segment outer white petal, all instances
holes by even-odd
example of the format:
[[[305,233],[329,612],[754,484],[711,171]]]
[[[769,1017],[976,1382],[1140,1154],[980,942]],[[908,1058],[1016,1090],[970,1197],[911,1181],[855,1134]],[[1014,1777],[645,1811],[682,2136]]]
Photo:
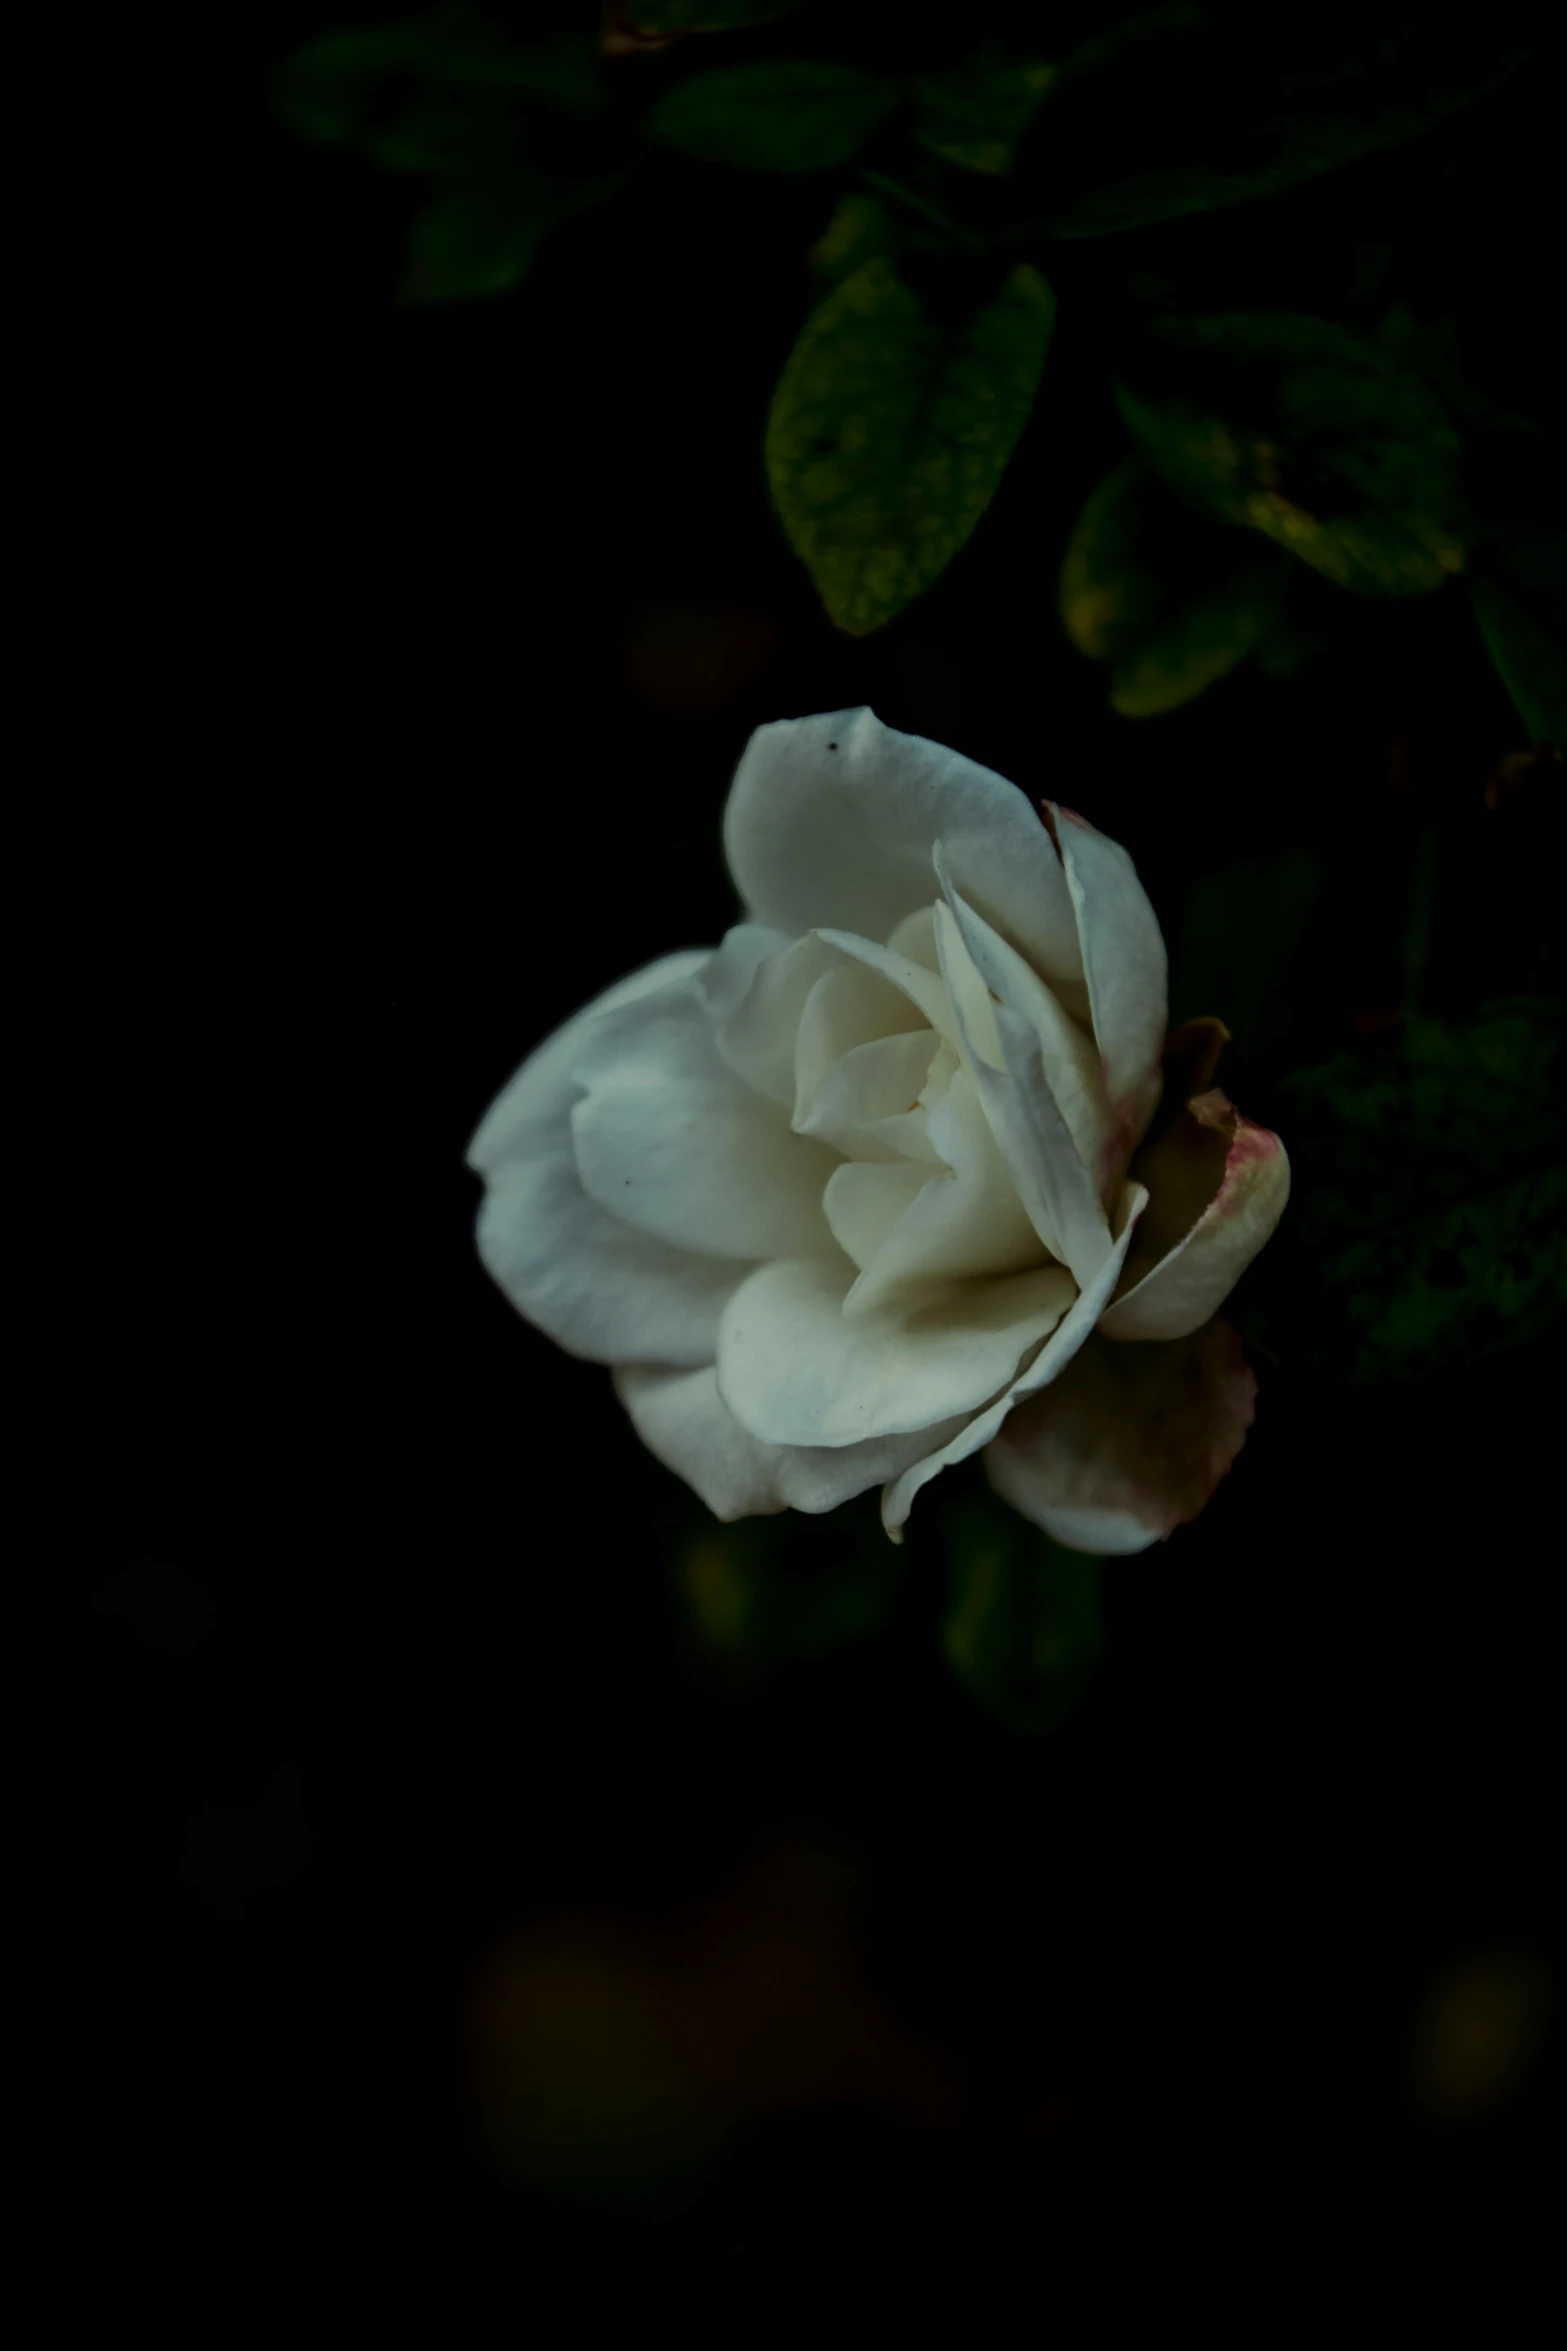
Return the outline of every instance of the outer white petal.
[[[1148,1124],[1159,1099],[1161,1054],[1167,1022],[1167,956],[1157,919],[1128,853],[1067,807],[1049,800],[1044,804],[1054,827],[1076,916],[1094,1029],[1113,1113],[1127,1126],[1127,1155]]]
[[[919,1431],[829,1449],[767,1445],[743,1430],[720,1400],[713,1366],[682,1372],[661,1367],[631,1366],[617,1369],[613,1383],[642,1440],[661,1462],[688,1483],[721,1521],[791,1509],[817,1514],[829,1511],[896,1474],[929,1443],[931,1432]],[[942,1425],[943,1435],[956,1432],[960,1419]]]
[[[946,905],[956,922],[973,967],[991,999],[1022,1015],[1037,1036],[1046,1084],[1071,1136],[1079,1160],[1091,1172],[1104,1197],[1113,1197],[1125,1168],[1116,1168],[1111,1182],[1109,1158],[1113,1126],[1104,1076],[1092,1035],[1070,1016],[1052,990],[1000,935],[973,909],[953,884],[943,845],[938,843],[934,855]]]
[[[1256,1383],[1234,1330],[1216,1317],[1196,1332],[1169,1343],[1113,1346],[1094,1333],[1057,1380],[1013,1412],[984,1454],[989,1481],[1007,1501],[1058,1541],[1084,1551],[1117,1556],[1143,1551],[1200,1512],[1240,1451],[1254,1414]]]
[[[711,959],[694,978],[698,993],[715,1028],[727,1020],[744,1000],[759,967],[780,955],[791,943],[785,934],[760,924],[741,922],[730,927]]]
[[[748,1261],[827,1250],[833,1246],[821,1203],[826,1182],[840,1160],[827,1145],[791,1132],[781,1107],[755,1094],[722,1058],[694,980],[678,979],[602,1015],[585,1038],[572,1073],[585,1092],[572,1113],[571,1126],[583,1188],[604,1210],[642,1233],[700,1254]]]
[[[972,960],[950,909],[942,901],[937,908],[936,936],[967,1063],[992,1130],[1010,1168],[1022,1205],[1045,1248],[1067,1265],[1081,1287],[1095,1282],[1110,1250],[1110,1232],[1094,1177],[1082,1163],[1047,1080],[1040,1038],[1026,1017],[1008,1005],[994,1002]]]
[[[742,902],[756,919],[795,934],[814,926],[846,929],[879,942],[935,895],[931,845],[942,838],[960,886],[991,922],[1050,980],[1082,978],[1076,925],[1061,865],[1037,812],[1016,785],[943,746],[885,727],[867,708],[774,722],[755,731],[739,763],[724,814],[724,847]]]
[[[626,978],[570,1018],[526,1059],[492,1101],[467,1148],[467,1162],[487,1183],[476,1221],[476,1248],[483,1264],[520,1313],[572,1354],[600,1362],[657,1361],[696,1366],[713,1360],[721,1309],[741,1276],[735,1265],[677,1250],[621,1225],[588,1199],[580,1184],[569,1120],[578,1090],[571,1071],[596,1019],[708,964],[711,949],[670,954]]]
[[[743,996],[733,1005],[717,1029],[717,1045],[726,1062],[757,1092],[790,1108],[795,1102],[795,1051],[801,1016],[814,985],[824,974],[842,965],[841,953],[811,933],[788,943],[757,963]]]
[[[842,1310],[854,1270],[841,1254],[832,1260],[784,1260],[757,1268],[736,1291],[720,1323],[717,1357],[719,1395],[752,1435],[771,1443],[834,1447],[928,1427],[974,1409],[1012,1377],[1023,1358],[1058,1322],[1072,1299],[1072,1280],[1060,1267],[942,1287],[924,1304],[850,1318]]]
[[[1244,1118],[1219,1090],[1213,1089],[1193,1099],[1153,1148],[1138,1160],[1138,1176],[1150,1189],[1151,1202],[1124,1270],[1120,1292],[1099,1322],[1104,1337],[1132,1341],[1178,1341],[1208,1322],[1277,1225],[1288,1198],[1291,1174],[1280,1137]]]
[[[894,1540],[899,1542],[917,1492],[943,1469],[965,1459],[991,1441],[1015,1407],[1059,1375],[1089,1336],[1119,1276],[1137,1221],[1147,1204],[1149,1194],[1139,1184],[1126,1183],[1117,1203],[1111,1250],[1093,1282],[1082,1290],[1045,1343],[1020,1372],[988,1400],[956,1436],[938,1445],[884,1489],[882,1501],[883,1525]]]

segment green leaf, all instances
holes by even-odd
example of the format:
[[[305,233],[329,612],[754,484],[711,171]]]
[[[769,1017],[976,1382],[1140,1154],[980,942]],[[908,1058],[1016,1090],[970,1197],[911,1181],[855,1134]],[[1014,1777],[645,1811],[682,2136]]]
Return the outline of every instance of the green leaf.
[[[1282,603],[1290,568],[1279,555],[1240,533],[1208,526],[1179,507],[1160,488],[1147,461],[1135,452],[1107,475],[1089,496],[1063,558],[1059,587],[1060,611],[1067,633],[1079,650],[1109,664],[1111,708],[1126,717],[1153,716],[1181,706],[1226,674],[1257,646]]]
[[[898,246],[898,234],[885,204],[873,194],[855,190],[841,197],[824,231],[811,248],[808,262],[813,275],[829,287],[839,284],[871,259],[894,259]]]
[[[898,85],[840,61],[758,60],[694,74],[666,94],[652,109],[645,124],[652,136],[699,160],[747,169],[788,172],[828,169],[849,161],[902,98]]]
[[[905,1553],[887,1541],[879,1519],[879,1492],[818,1519],[791,1512],[705,1527],[678,1555],[679,1583],[693,1624],[709,1646],[731,1655],[782,1662],[824,1654],[872,1635],[887,1621],[904,1587]]]
[[[1296,313],[1258,311],[1194,320],[1171,319],[1147,330],[1113,388],[1122,417],[1161,475],[1183,498],[1212,517],[1259,531],[1339,587],[1356,593],[1402,596],[1432,592],[1465,563],[1464,524],[1456,435],[1432,392],[1415,377],[1389,365],[1367,344],[1335,324]]]
[[[1469,586],[1475,614],[1494,664],[1511,697],[1532,744],[1550,744],[1567,751],[1567,530],[1548,522],[1520,518],[1489,524],[1478,536]]]
[[[1097,1673],[1103,1646],[1099,1559],[1060,1546],[987,1493],[948,1506],[944,1523],[947,1546],[947,1597],[941,1638],[949,1661],[978,1700],[1013,1732],[1029,1737],[1058,1728],[1076,1711]]]
[[[1400,1032],[1293,1075],[1280,1089],[1276,1122],[1290,1154],[1293,1180],[1289,1213],[1240,1294],[1252,1293],[1236,1320],[1278,1351],[1357,1384],[1403,1380],[1475,1362],[1557,1328],[1567,1304],[1567,1006],[1544,997],[1519,997],[1496,1003],[1468,1022],[1415,1018]]]
[[[832,621],[851,634],[864,634],[892,618],[935,580],[968,537],[990,502],[1029,414],[1042,371],[1054,312],[1053,292],[1027,264],[1014,270],[996,295],[955,320],[941,320],[882,258],[856,269],[811,315],[786,364],[769,413],[764,451],[771,494],[790,543],[811,574]]]
[[[1406,26],[1336,21],[1311,8],[1178,5],[1148,10],[1084,44],[1067,59],[1033,125],[1026,168],[1044,181],[1043,230],[1055,237],[1094,236],[1260,198],[1431,131],[1502,83],[1527,62],[1527,50],[1502,27],[1412,17]]]
[[[1003,175],[1012,169],[1017,143],[1059,68],[1054,65],[981,53],[942,74],[924,77],[915,84],[914,138],[945,161],[982,174]]]

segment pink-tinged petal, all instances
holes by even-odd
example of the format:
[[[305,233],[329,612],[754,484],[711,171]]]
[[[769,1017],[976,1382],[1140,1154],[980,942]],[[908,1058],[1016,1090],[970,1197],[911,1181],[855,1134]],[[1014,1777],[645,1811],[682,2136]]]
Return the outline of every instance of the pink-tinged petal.
[[[1238,1455],[1254,1416],[1256,1383],[1235,1331],[1217,1317],[1183,1339],[1161,1344],[1110,1346],[1095,1336],[1081,1348],[1059,1378],[1012,1413],[984,1456],[990,1483],[1014,1508],[1061,1544],[1090,1553],[1124,1555],[1142,1551],[1197,1516]]]
[[[1157,919],[1127,851],[1059,802],[1042,803],[1059,849],[1076,918],[1093,1025],[1114,1119],[1124,1124],[1135,1147],[1159,1102],[1161,1056],[1167,1021],[1167,955]]]
[[[844,1300],[857,1275],[846,1255],[826,1260],[784,1260],[756,1268],[733,1295],[720,1322],[717,1353],[719,1394],[749,1433],[771,1444],[834,1447],[924,1429],[970,1411],[1004,1386],[1071,1304],[1072,1282],[1060,1266],[935,1288],[930,1297],[862,1315],[844,1315]]]
[[[643,1442],[664,1465],[690,1485],[716,1517],[725,1522],[791,1508],[815,1515],[829,1511],[895,1475],[928,1444],[932,1431],[898,1434],[840,1447],[807,1448],[766,1444],[742,1429],[719,1397],[714,1366],[683,1372],[661,1367],[633,1366],[616,1370],[613,1383]],[[952,1435],[962,1422],[960,1417],[941,1424],[940,1435]]]
[[[831,1251],[833,1244],[822,1206],[823,1189],[840,1159],[827,1144],[791,1132],[784,1109],[750,1089],[719,1054],[709,1017],[692,980],[678,980],[603,1014],[584,1039],[572,1072],[583,1093],[570,1118],[582,1189],[607,1213],[643,1234],[701,1255],[747,1261]]]
[[[487,1271],[521,1314],[570,1353],[597,1362],[661,1361],[680,1367],[713,1361],[722,1307],[744,1273],[732,1262],[699,1257],[627,1228],[586,1196],[578,1173],[569,1120],[579,1091],[572,1070],[597,1018],[706,966],[711,949],[668,955],[617,984],[558,1028],[524,1061],[491,1103],[468,1146],[467,1163],[485,1179],[486,1191],[476,1219],[476,1250]]]
[[[882,1523],[893,1540],[899,1542],[917,1492],[943,1469],[968,1457],[993,1440],[1017,1405],[1057,1378],[1087,1340],[1116,1282],[1148,1196],[1140,1184],[1125,1183],[1116,1204],[1110,1252],[1094,1281],[1081,1292],[1044,1344],[1014,1379],[994,1394],[954,1437],[938,1444],[883,1490]]]
[[[960,887],[985,916],[1047,979],[1082,980],[1077,924],[1059,858],[1035,809],[1016,785],[943,746],[884,726],[867,708],[774,722],[755,730],[739,762],[723,817],[726,860],[743,904],[753,918],[796,936],[813,927],[841,929],[880,943],[936,894],[931,845],[942,838]]]
[[[1120,1291],[1101,1319],[1099,1328],[1106,1338],[1129,1341],[1178,1340],[1197,1330],[1215,1312],[1276,1227],[1289,1195],[1289,1161],[1278,1136],[1244,1118],[1218,1089],[1193,1099],[1171,1126],[1136,1162],[1138,1178],[1148,1187],[1152,1199],[1123,1274]]]

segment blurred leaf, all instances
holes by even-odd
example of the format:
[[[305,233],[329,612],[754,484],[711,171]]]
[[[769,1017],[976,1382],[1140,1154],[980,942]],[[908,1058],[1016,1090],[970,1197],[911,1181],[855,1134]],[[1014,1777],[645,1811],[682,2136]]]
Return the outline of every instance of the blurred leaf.
[[[1262,197],[1428,132],[1493,89],[1527,62],[1527,51],[1503,28],[1417,19],[1404,26],[1331,20],[1319,11],[1293,6],[1176,5],[1149,10],[1086,42],[1067,59],[1033,125],[1026,165],[1043,178],[1046,195],[1040,226],[1053,237],[1094,236]]]
[[[1467,1023],[1416,1018],[1399,1033],[1296,1074],[1281,1087],[1277,1122],[1290,1154],[1294,1179],[1289,1209],[1253,1280],[1252,1324],[1278,1351],[1355,1382],[1390,1382],[1469,1363],[1550,1332],[1567,1309],[1567,1109],[1563,1092],[1567,1005],[1525,996],[1498,1002]]]
[[[1042,372],[1054,311],[1053,292],[1029,266],[1016,268],[995,296],[954,319],[942,319],[881,259],[872,259],[846,279],[813,311],[786,364],[768,415],[765,451],[770,491],[790,543],[809,569],[832,621],[851,634],[864,634],[892,618],[939,575],[984,514],[1026,421]]]
[[[1013,1732],[1031,1736],[1060,1727],[1078,1707],[1095,1675],[1103,1646],[1099,1559],[1061,1547],[993,1496],[980,1493],[948,1507],[944,1523],[948,1550],[947,1602],[942,1635],[948,1659],[978,1700]]]
[[[1290,568],[1274,551],[1239,533],[1207,527],[1162,492],[1147,461],[1136,452],[1103,479],[1085,505],[1063,558],[1059,587],[1060,613],[1071,641],[1090,657],[1110,663],[1110,706],[1124,717],[1154,716],[1187,702],[1236,666],[1257,644],[1282,604]]]
[[[905,1554],[887,1541],[880,1525],[878,1497],[875,1508],[853,1505],[818,1519],[792,1512],[706,1527],[684,1547],[679,1563],[680,1584],[693,1621],[705,1639],[723,1652],[783,1662],[822,1654],[868,1636],[887,1620],[902,1590]]]
[[[1016,145],[1058,68],[1046,63],[1010,59],[981,52],[942,74],[923,77],[915,84],[914,138],[945,161],[982,174],[1003,175],[1012,169]]]
[[[607,104],[596,55],[587,39],[528,40],[467,8],[453,8],[395,23],[325,33],[290,54],[270,78],[273,102],[283,119],[302,136],[324,143],[347,144],[385,168],[434,173],[462,164],[475,116],[518,100],[546,112],[589,121]]]
[[[626,13],[638,28],[645,31],[694,32],[732,30],[772,22],[795,12],[802,0],[631,0]]]
[[[1258,530],[1340,587],[1354,592],[1399,596],[1432,592],[1464,562],[1457,437],[1434,396],[1418,379],[1391,367],[1360,339],[1329,322],[1290,312],[1239,312],[1201,320],[1168,320],[1146,331],[1114,387],[1126,423],[1169,485],[1203,512]]]
[[[886,206],[875,194],[853,190],[841,198],[821,236],[810,249],[809,261],[812,274],[829,286],[837,285],[871,259],[894,259],[899,235]]]
[[[532,39],[462,6],[399,23],[323,35],[294,53],[273,78],[273,98],[285,120],[307,138],[347,145],[386,169],[423,174],[439,184],[415,221],[401,301],[416,302],[482,297],[507,291],[526,275],[540,238],[560,222],[614,193],[632,167],[631,150],[605,117],[606,98],[596,54],[587,39]]]
[[[848,161],[901,100],[899,86],[844,62],[783,59],[758,61],[696,73],[667,93],[652,109],[645,124],[652,136],[702,161],[758,170],[789,172],[827,169]]]
[[[1491,524],[1478,534],[1469,586],[1475,614],[1493,661],[1533,744],[1549,744],[1567,750],[1567,531],[1552,523],[1520,518]]]

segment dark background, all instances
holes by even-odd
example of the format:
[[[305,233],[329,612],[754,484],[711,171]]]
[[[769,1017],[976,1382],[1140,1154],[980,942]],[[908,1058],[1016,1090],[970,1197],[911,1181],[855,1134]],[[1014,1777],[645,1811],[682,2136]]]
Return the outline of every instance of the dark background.
[[[1414,809],[1434,812],[1465,913],[1437,931],[1434,1000],[1548,917],[1548,877],[1482,818],[1481,786],[1519,734],[1460,600],[1380,610],[1364,639],[1303,690],[1242,673],[1167,719],[1118,721],[1054,617],[1054,566],[1081,497],[1122,447],[1089,320],[1059,343],[1005,500],[934,592],[878,638],[835,636],[769,517],[758,457],[767,397],[808,295],[801,259],[828,205],[811,183],[766,183],[721,206],[701,173],[668,173],[613,253],[564,231],[517,302],[394,311],[409,191],[274,131],[254,79],[320,15],[252,8],[193,32],[125,26],[66,106],[45,199],[51,287],[29,365],[43,397],[45,549],[25,592],[63,1114],[55,1129],[60,1437],[41,1789],[61,1874],[46,1941],[67,2027],[48,2163],[65,2303],[230,2331],[255,2314],[436,2326],[464,2341],[656,2318],[715,2333],[932,2320],[1255,2348],[1544,2336],[1544,2142],[1558,2049],[1547,1888],[1553,1365],[1538,1351],[1459,1379],[1353,1399],[1265,1363],[1257,1429],[1198,1529],[1103,1572],[1110,1663],[1087,1707],[1053,1740],[1021,1742],[987,1717],[941,1656],[939,1516],[915,1517],[900,1613],[882,1640],[794,1666],[720,1653],[684,1601],[711,1524],[633,1439],[601,1369],[568,1360],[514,1315],[476,1263],[464,1145],[494,1089],[560,1018],[654,954],[716,940],[735,911],[717,848],[723,792],[753,724],[859,702],[1073,803],[1132,850],[1169,931],[1194,881],[1233,853],[1306,840],[1333,875],[1312,1044],[1325,1052],[1398,999]],[[1543,122],[1498,134],[1497,156],[1544,152]]]

